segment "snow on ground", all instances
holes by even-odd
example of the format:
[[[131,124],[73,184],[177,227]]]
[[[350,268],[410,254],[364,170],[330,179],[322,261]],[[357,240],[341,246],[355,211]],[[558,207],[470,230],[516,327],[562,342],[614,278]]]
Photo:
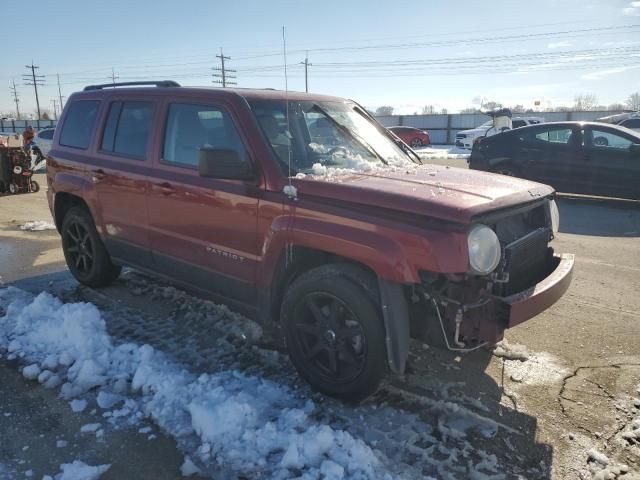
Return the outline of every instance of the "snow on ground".
[[[100,425],[84,425],[83,435],[108,435],[108,428],[140,428],[150,419],[175,438],[185,457],[184,472],[197,468],[216,478],[241,475],[252,478],[260,474],[267,478],[355,478],[458,478],[461,471],[467,478],[504,479],[491,441],[503,427],[456,402],[422,398],[419,413],[408,413],[383,404],[372,403],[355,408],[310,393],[306,387],[299,389],[290,365],[279,360],[278,352],[260,353],[261,364],[256,361],[244,371],[226,368],[225,358],[236,359],[245,355],[229,339],[215,345],[224,351],[211,362],[221,370],[197,369],[179,362],[161,349],[170,347],[173,341],[159,317],[153,320],[163,332],[160,348],[109,336],[103,315],[92,303],[64,303],[45,292],[35,296],[11,287],[0,291],[0,353],[26,367],[28,376],[51,388],[60,388],[60,395],[69,401],[84,400],[101,409],[104,420]],[[256,330],[239,322],[236,315],[224,307],[204,308],[209,330],[219,322],[239,338],[255,336]],[[171,287],[150,287],[137,294],[147,294],[176,303],[179,309],[192,308],[194,301]],[[118,311],[113,314],[132,330],[137,319]],[[277,373],[264,376],[270,365]],[[189,311],[184,315],[190,322],[195,312]],[[191,330],[192,322],[178,327]],[[149,324],[139,330],[149,333]],[[132,292],[138,287],[129,280]],[[83,406],[76,401],[70,408]],[[186,349],[198,348],[191,343]]]
[[[50,222],[46,221],[28,221],[23,224],[19,225],[20,230],[27,231],[34,231],[55,230],[56,226]]]
[[[63,464],[60,466],[61,472],[53,477],[49,476],[43,477],[43,480],[98,480],[102,474],[106,472],[110,468],[110,464],[95,466],[91,466],[84,463],[81,461],[77,460],[68,464]]]

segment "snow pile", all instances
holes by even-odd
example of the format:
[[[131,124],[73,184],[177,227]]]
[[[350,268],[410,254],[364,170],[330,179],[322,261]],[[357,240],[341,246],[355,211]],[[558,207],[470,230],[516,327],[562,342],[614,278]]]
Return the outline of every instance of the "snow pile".
[[[20,230],[27,231],[34,231],[55,230],[56,226],[50,222],[44,221],[28,221],[23,224],[19,226]]]
[[[0,291],[0,311],[7,312],[0,319],[0,349],[7,349],[9,359],[19,358],[29,365],[27,375],[50,387],[61,385],[61,397],[71,400],[90,390],[97,391],[100,406],[111,408],[124,399],[119,408],[103,413],[112,422],[125,417],[134,425],[146,417],[152,418],[167,432],[177,438],[195,434],[201,443],[199,458],[205,463],[250,477],[262,474],[274,479],[291,477],[290,469],[305,473],[305,478],[317,478],[324,472],[328,478],[341,478],[340,473],[353,478],[386,478],[385,467],[370,447],[347,432],[319,424],[311,418],[316,405],[298,398],[287,388],[270,381],[232,371],[209,374],[194,375],[151,346],[128,343],[114,345],[105,328],[105,323],[96,307],[86,303],[64,304],[45,292],[36,297],[11,287]],[[89,424],[81,429],[88,433],[99,431],[100,424]],[[68,471],[82,468],[74,462]]]
[[[77,460],[69,464],[62,464],[60,467],[62,471],[54,477],[44,475],[43,480],[96,480],[110,468],[110,464],[95,466],[91,466],[84,463],[81,461]]]
[[[286,185],[283,189],[283,193],[289,197],[289,198],[293,199],[297,198],[297,188],[292,185]]]
[[[529,359],[529,353],[527,349],[524,345],[514,344],[509,344],[506,339],[498,343],[495,348],[493,352],[494,356],[503,358],[509,360],[519,360],[524,362]]]

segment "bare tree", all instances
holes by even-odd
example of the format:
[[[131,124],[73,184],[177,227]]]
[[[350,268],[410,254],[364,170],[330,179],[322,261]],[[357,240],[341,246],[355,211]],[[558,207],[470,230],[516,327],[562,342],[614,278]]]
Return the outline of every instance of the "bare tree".
[[[518,104],[511,108],[512,113],[524,113],[525,111],[525,109],[523,105]]]
[[[640,111],[640,94],[639,92],[635,92],[630,95],[626,101],[626,106],[630,109],[636,111]]]
[[[423,115],[428,114],[434,114],[435,112],[435,107],[432,105],[425,105],[422,110],[422,113]]]
[[[395,109],[391,106],[381,106],[376,109],[376,115],[379,116],[389,115],[393,115],[393,110]]]
[[[472,107],[468,108],[465,108],[460,110],[460,113],[467,113],[465,114],[474,113],[480,113],[480,110],[476,108]]]
[[[574,97],[574,109],[578,111],[584,111],[595,110],[597,103],[597,97],[593,94],[582,94]]]
[[[615,103],[607,106],[607,110],[614,111],[622,111],[626,108],[624,104],[619,103]]]

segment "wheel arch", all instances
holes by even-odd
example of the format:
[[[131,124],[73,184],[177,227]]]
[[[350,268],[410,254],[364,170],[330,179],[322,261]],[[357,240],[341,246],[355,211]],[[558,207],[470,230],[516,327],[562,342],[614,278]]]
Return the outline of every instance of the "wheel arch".
[[[54,221],[58,232],[60,233],[63,221],[66,214],[72,207],[79,206],[85,208],[90,214],[90,210],[87,203],[79,196],[72,193],[64,192],[56,192],[54,199]]]

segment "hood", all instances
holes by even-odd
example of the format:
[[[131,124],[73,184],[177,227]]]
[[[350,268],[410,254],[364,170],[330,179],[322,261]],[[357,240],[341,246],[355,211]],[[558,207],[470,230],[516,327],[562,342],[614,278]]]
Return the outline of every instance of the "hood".
[[[491,127],[488,127],[484,128],[477,128],[459,131],[458,130],[457,134],[476,135],[484,135]]]
[[[298,196],[301,201],[312,197],[323,197],[332,201],[336,200],[370,206],[375,213],[375,208],[382,208],[420,215],[460,223],[471,223],[473,217],[493,211],[525,204],[553,194],[554,190],[549,186],[512,177],[472,170],[432,165],[426,165],[410,173],[395,173],[370,175],[361,173],[345,176],[327,178],[319,176],[308,176],[302,179],[292,180],[298,191]]]

